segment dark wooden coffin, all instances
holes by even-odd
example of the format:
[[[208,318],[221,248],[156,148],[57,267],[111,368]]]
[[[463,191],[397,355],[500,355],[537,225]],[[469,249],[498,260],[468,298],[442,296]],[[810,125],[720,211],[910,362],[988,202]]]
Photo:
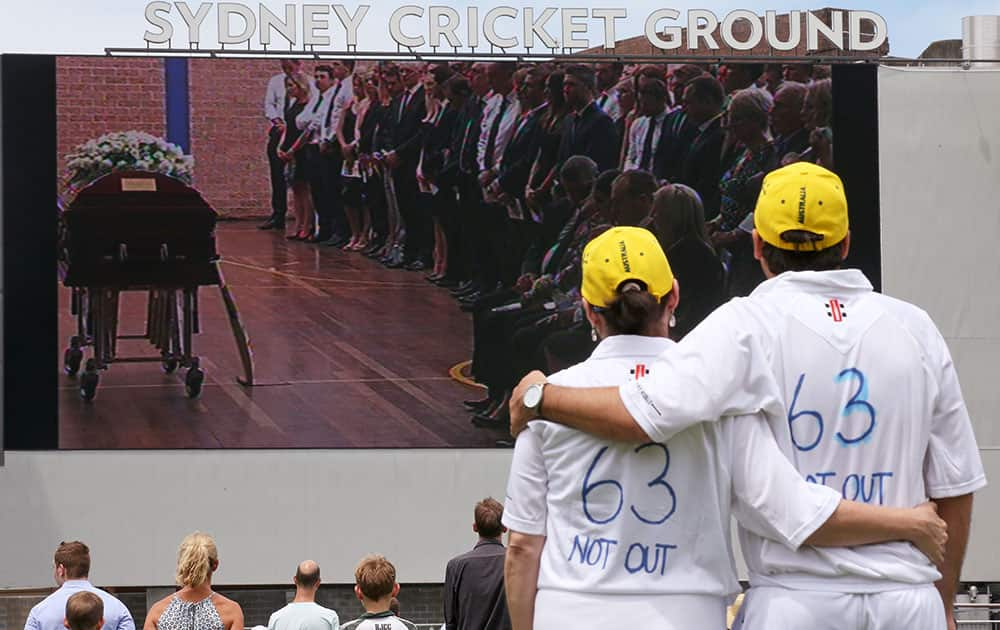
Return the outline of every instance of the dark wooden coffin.
[[[82,190],[69,202],[60,201],[59,269],[64,285],[78,287],[141,288],[177,288],[219,284],[215,230],[217,214],[197,191],[176,179],[155,173],[121,172],[104,176]]]

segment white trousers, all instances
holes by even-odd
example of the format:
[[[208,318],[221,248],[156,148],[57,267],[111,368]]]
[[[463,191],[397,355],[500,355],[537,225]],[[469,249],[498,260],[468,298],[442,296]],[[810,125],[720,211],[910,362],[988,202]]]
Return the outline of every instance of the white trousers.
[[[866,594],[852,594],[795,590],[772,587],[754,587],[750,589],[738,614],[733,629],[752,630],[946,630],[946,622],[944,609],[939,593],[933,585],[924,585],[913,588]]]
[[[725,600],[721,597],[701,595],[603,595],[588,593],[574,593],[541,588],[536,595],[534,623],[534,630],[565,630],[569,628],[604,629],[633,627],[654,630],[724,630],[726,626]]]

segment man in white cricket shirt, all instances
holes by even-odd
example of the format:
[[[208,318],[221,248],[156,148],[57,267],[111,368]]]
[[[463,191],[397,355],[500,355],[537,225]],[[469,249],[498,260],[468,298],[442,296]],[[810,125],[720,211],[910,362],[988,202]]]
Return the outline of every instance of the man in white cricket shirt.
[[[987,482],[947,344],[926,313],[914,306],[876,293],[860,271],[839,269],[850,244],[846,199],[840,179],[815,164],[796,163],[770,173],[765,179],[755,212],[754,248],[768,279],[747,298],[735,299],[717,310],[680,343],[678,351],[661,355],[649,364],[649,377],[616,388],[572,389],[546,384],[538,372],[525,377],[512,399],[512,433],[522,430],[526,421],[539,415],[601,436],[629,441],[664,440],[695,422],[762,410],[782,451],[808,481],[833,488],[849,499],[890,506],[912,506],[932,497],[949,527],[949,540],[940,573],[916,548],[898,543],[839,549],[787,549],[743,529],[741,535],[752,587],[746,606],[744,628],[895,629],[917,609],[920,619],[906,628],[953,629],[952,604],[967,541],[973,494]],[[526,390],[539,391],[531,410],[522,404]]]
[[[739,591],[729,545],[729,511],[753,533],[792,552],[804,543],[823,545],[863,544],[883,540],[914,539],[940,560],[946,535],[932,545],[917,523],[944,527],[928,504],[918,509],[884,508],[846,501],[832,488],[807,483],[782,455],[762,415],[754,415],[695,425],[662,443],[622,443],[602,439],[553,423],[535,422],[517,439],[502,522],[511,530],[507,560],[507,594],[514,630],[562,627],[610,627],[622,624],[671,630],[724,627],[726,600]],[[551,382],[569,386],[595,386],[649,380],[657,356],[678,350],[667,336],[680,291],[654,234],[642,228],[618,227],[592,240],[584,250],[582,295],[587,318],[602,341],[589,360],[553,376]]]

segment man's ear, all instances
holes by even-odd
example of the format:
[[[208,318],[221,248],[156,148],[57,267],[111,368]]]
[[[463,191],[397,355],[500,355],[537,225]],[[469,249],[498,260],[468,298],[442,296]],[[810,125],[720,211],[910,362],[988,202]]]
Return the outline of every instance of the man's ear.
[[[846,260],[848,256],[850,249],[850,239],[851,235],[849,230],[842,242],[842,260]]]
[[[752,230],[753,252],[754,258],[759,261],[763,259],[763,241],[756,229]]]
[[[361,590],[359,585],[355,585],[354,591],[357,598],[362,601],[364,600],[364,597]]]
[[[63,626],[68,630],[71,628],[71,627],[67,619],[64,616],[63,622]]]
[[[396,597],[398,594],[400,590],[400,585],[397,583],[393,586],[392,597]]]
[[[472,528],[473,531],[478,534],[478,528],[477,524],[473,523]]]

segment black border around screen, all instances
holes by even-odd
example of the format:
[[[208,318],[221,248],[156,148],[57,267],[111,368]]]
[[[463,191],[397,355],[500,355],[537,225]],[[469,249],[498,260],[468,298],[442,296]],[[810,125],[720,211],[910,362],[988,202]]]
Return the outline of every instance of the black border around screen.
[[[3,222],[4,364],[4,444],[7,450],[58,450],[58,296],[56,255],[57,134],[56,55],[5,55],[0,56],[2,107]],[[877,65],[871,63],[833,66],[835,158],[837,171],[844,183],[850,207],[852,246],[848,264],[863,271],[879,291],[881,287],[881,255],[878,174],[878,138]]]
[[[3,213],[4,369],[4,426],[5,445],[8,450],[58,449],[58,341],[57,337],[58,311],[56,248],[57,137],[56,116],[56,57],[52,55],[4,55],[0,57],[2,88]]]

